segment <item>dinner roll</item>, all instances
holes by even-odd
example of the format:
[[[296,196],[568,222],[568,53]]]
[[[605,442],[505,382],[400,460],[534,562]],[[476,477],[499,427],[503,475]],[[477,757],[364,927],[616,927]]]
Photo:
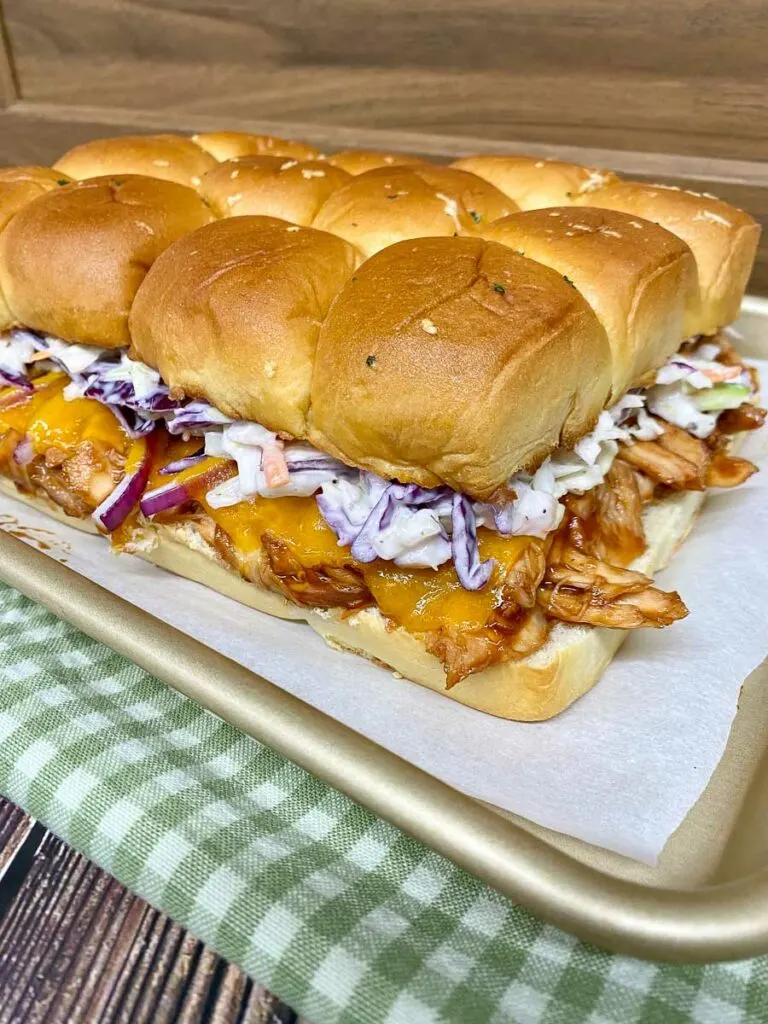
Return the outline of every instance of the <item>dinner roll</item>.
[[[345,171],[321,161],[303,161],[277,156],[254,156],[225,161],[204,175],[199,192],[218,216],[260,215],[278,217],[296,224],[309,225],[324,202],[334,191],[352,178]]]
[[[313,362],[320,325],[334,296],[353,272],[359,256],[352,246],[335,236],[268,217],[237,217],[215,222],[179,240],[155,263],[135,298],[130,320],[133,355],[156,368],[174,392],[206,400],[228,415],[260,423],[270,429],[298,437],[305,436]]]
[[[335,233],[357,246],[367,257],[387,246],[404,239],[426,236],[476,234],[479,226],[515,211],[518,207],[493,186],[472,174],[448,168],[426,165],[374,169],[359,175],[333,193],[321,208],[313,222],[315,227]]]
[[[326,160],[333,165],[344,170],[353,175],[357,175],[374,169],[398,166],[405,166],[427,164],[428,160],[408,154],[369,150],[357,150],[351,149],[337,152],[327,157]]]
[[[141,135],[92,140],[71,149],[56,161],[54,168],[78,180],[108,175],[138,174],[196,187],[205,172],[215,165],[215,159],[185,136],[171,134]]]
[[[573,282],[595,312],[606,330],[613,354],[612,399],[616,399],[643,380],[649,371],[656,369],[679,348],[684,336],[685,315],[699,306],[698,281],[693,253],[681,239],[651,222],[625,214],[594,208],[559,207],[518,213],[494,222],[484,232],[486,238],[502,243],[551,268]]]
[[[511,199],[523,210],[571,204],[580,195],[587,194],[606,183],[617,180],[617,176],[611,171],[535,156],[511,155],[507,156],[477,155],[456,160],[451,166],[473,173],[490,182]]]
[[[275,136],[233,131],[222,131],[209,133],[201,133],[191,136],[192,141],[219,162],[245,156],[269,155],[287,157],[302,160],[311,160],[321,156],[317,149],[303,142],[283,139]]]
[[[116,348],[128,344],[128,315],[134,296],[150,265],[173,240],[211,221],[211,212],[192,189],[172,182],[139,176],[94,178],[54,189],[23,207],[0,235],[0,289],[6,300],[14,322],[72,342]]]
[[[69,183],[70,179],[61,173],[46,167],[25,166],[0,168],[0,232],[4,229],[14,215],[28,203],[51,190]],[[14,318],[0,289],[0,331],[8,330],[14,323]]]
[[[320,332],[313,379],[310,440],[348,462],[398,480],[431,486],[442,482],[473,497],[487,499],[501,490],[515,471],[534,469],[558,444],[569,446],[590,430],[608,398],[611,382],[611,350],[603,327],[581,294],[560,274],[497,243],[473,238],[426,238],[394,244],[366,262],[344,286]]]
[[[737,318],[754,260],[760,233],[760,225],[745,212],[714,197],[665,185],[617,180],[597,190],[582,195],[576,201],[581,205],[616,210],[655,222],[685,241],[693,252],[698,272],[701,301],[698,307],[690,310],[685,325],[685,335],[712,334]]]

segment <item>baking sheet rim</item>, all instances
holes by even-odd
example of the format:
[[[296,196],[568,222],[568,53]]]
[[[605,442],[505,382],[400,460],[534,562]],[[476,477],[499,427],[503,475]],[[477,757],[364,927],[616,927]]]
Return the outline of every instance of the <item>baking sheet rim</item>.
[[[723,885],[690,890],[658,889],[610,876],[577,861],[477,801],[457,791],[290,694],[7,533],[0,531],[0,578],[248,734],[272,748],[545,919],[607,949],[647,959],[697,963],[742,958],[768,952],[768,868],[751,877]]]

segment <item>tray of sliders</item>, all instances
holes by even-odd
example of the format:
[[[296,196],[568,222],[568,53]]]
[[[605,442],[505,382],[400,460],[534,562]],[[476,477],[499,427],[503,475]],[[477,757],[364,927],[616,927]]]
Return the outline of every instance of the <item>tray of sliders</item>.
[[[765,568],[768,531],[760,473],[763,419],[755,360],[768,357],[768,303],[744,296],[760,232],[751,216],[710,196],[621,179],[610,171],[524,156],[466,157],[447,167],[403,154],[351,151],[323,156],[304,143],[232,132],[95,139],[64,154],[53,166],[0,169],[0,574],[3,579],[544,917],[608,948],[654,958],[707,961],[768,951],[767,741]]]

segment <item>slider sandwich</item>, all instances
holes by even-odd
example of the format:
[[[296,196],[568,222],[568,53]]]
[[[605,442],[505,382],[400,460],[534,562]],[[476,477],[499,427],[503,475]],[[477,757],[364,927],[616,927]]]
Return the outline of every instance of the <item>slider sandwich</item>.
[[[335,234],[266,217],[234,217],[190,228],[142,264],[141,280],[101,297],[99,311],[115,334],[112,354],[86,352],[78,369],[65,370],[86,346],[106,346],[90,315],[78,320],[94,280],[117,278],[138,263],[114,237],[99,250],[100,230],[90,208],[57,221],[41,214],[48,195],[18,213],[0,235],[0,287],[17,325],[0,341],[0,367],[13,363],[25,377],[0,393],[0,470],[27,499],[70,515],[111,536],[113,544],[272,614],[304,620],[332,644],[360,653],[465,704],[504,717],[538,721],[556,714],[594,685],[630,628],[668,626],[687,613],[682,598],[653,586],[652,573],[667,562],[689,529],[707,486],[733,486],[755,470],[730,450],[734,436],[759,426],[766,414],[755,405],[756,381],[723,332],[722,310],[737,308],[744,285],[740,270],[711,288],[700,273],[710,236],[694,226],[691,243],[632,213],[579,209],[510,213],[489,191],[487,215],[462,237],[422,237],[404,215],[400,240],[358,266],[359,249]],[[133,447],[113,454],[106,496],[97,507],[94,494],[74,509],[48,479],[23,473],[30,450],[57,474],[70,449],[38,441],[37,377],[46,362],[68,374],[57,407],[61,423],[82,422],[63,407],[91,400],[113,417]],[[46,259],[67,250],[78,272],[46,270]],[[369,237],[360,233],[361,249],[377,248],[383,237],[377,224]],[[84,186],[65,186],[52,195],[62,200]],[[35,293],[33,259],[43,284]]]
[[[60,184],[18,209],[16,195],[8,197],[0,181],[0,310],[0,487],[41,500],[47,510],[68,515],[73,523],[116,530],[135,503],[146,481],[146,459],[155,416],[166,400],[152,386],[156,376],[126,357],[128,313],[141,281],[158,254],[174,240],[211,221],[210,211],[192,189],[168,181],[132,176]]]

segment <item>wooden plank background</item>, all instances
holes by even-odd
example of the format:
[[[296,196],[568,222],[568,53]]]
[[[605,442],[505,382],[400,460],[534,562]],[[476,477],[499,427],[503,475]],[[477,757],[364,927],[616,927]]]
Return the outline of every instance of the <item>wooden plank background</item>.
[[[332,148],[360,145],[401,149],[441,158],[478,150],[532,152],[601,164],[631,175],[713,192],[745,208],[768,226],[768,12],[765,1],[665,0],[445,0],[187,0],[3,0],[5,55],[0,54],[0,162],[50,162],[71,144],[99,135],[141,131],[237,128],[296,136]],[[752,288],[768,293],[768,240],[763,240]]]
[[[306,1024],[279,1000],[201,944],[195,938],[111,878],[12,805],[0,798],[0,1024],[207,1024]]]
[[[765,86],[768,27],[765,0],[735,0],[731,3],[655,0],[468,0],[329,0],[218,0],[5,0],[6,17],[21,94],[28,102],[82,106],[97,105],[353,127],[406,128],[423,132],[729,157],[760,158],[768,135],[768,93]]]

